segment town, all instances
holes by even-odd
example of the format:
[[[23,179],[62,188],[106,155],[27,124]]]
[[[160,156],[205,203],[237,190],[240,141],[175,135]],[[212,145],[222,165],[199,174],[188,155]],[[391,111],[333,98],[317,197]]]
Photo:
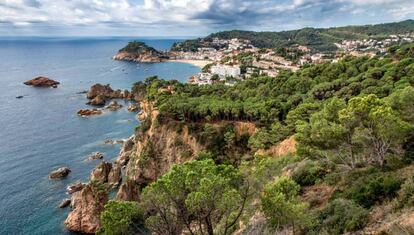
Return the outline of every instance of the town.
[[[335,43],[337,50],[333,52],[327,52],[323,53],[313,50],[306,46],[297,44],[273,49],[266,49],[254,47],[249,40],[235,38],[228,40],[215,38],[209,43],[210,47],[200,47],[195,51],[182,51],[174,52],[170,55],[173,59],[180,60],[195,60],[206,61],[207,65],[203,68],[201,72],[189,78],[188,82],[193,84],[206,85],[217,83],[223,83],[227,85],[233,85],[238,81],[261,75],[265,75],[273,77],[277,76],[282,70],[296,71],[307,64],[334,63],[344,57],[349,55],[358,57],[365,56],[373,57],[377,55],[382,56],[386,54],[388,48],[394,45],[400,45],[414,42],[414,33],[405,33],[407,34],[391,35],[381,38],[372,38],[360,40],[344,40],[339,43]]]

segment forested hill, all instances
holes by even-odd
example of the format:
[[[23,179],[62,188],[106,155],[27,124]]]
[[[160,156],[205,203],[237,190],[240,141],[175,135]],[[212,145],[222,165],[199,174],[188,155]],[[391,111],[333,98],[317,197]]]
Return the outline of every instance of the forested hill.
[[[409,32],[414,32],[414,20],[401,21],[401,22],[359,26],[352,26],[328,28],[306,28],[295,30],[276,32],[259,32],[235,30],[229,31],[225,31],[212,34],[203,39],[189,40],[181,43],[181,48],[190,50],[198,46],[205,46],[202,41],[210,42],[212,38],[229,39],[233,38],[246,39],[250,40],[254,46],[261,48],[272,48],[280,46],[288,46],[294,44],[306,45],[317,51],[333,51],[337,49],[333,43],[348,39],[363,39],[371,37],[376,37],[380,38],[392,34],[399,34]],[[171,49],[173,50],[178,49],[177,44]]]

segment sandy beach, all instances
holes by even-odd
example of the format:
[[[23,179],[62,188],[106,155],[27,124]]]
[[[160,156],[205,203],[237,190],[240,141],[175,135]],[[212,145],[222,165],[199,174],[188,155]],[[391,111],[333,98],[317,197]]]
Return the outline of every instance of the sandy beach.
[[[206,65],[210,63],[212,63],[212,61],[208,60],[169,60],[166,62],[173,62],[188,63],[193,65],[202,68]]]

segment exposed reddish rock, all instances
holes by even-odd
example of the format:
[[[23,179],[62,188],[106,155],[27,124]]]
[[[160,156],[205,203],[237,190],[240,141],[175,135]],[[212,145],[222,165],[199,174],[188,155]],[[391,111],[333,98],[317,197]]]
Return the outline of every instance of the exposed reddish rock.
[[[95,106],[101,106],[105,105],[106,101],[106,99],[104,95],[97,95],[97,96],[88,102],[87,104]]]
[[[112,163],[107,163],[109,162],[102,161],[99,165],[95,167],[95,169],[91,172],[90,179],[92,181],[96,181],[101,183],[105,183],[108,182],[108,176],[112,168]]]
[[[122,51],[118,53],[112,58],[115,60],[131,61],[135,62],[146,63],[153,63],[162,62],[163,60],[159,53],[148,51],[141,53],[139,53]]]
[[[72,194],[79,191],[83,189],[86,185],[85,183],[78,182],[76,183],[71,185],[67,187],[67,192],[70,194]]]
[[[62,167],[58,169],[54,171],[53,171],[49,174],[49,178],[52,179],[62,178],[67,176],[71,171],[69,168],[65,167]]]
[[[99,84],[100,83],[93,85],[87,93],[87,97],[88,99],[92,99],[99,95],[103,95],[105,97],[109,97],[114,91],[110,86],[109,84],[105,85]]]
[[[117,164],[113,164],[113,166],[111,170],[108,175],[108,183],[109,183],[111,187],[118,187],[118,186],[122,179],[121,168],[121,166]]]
[[[51,87],[56,88],[60,83],[54,80],[48,78],[46,77],[40,76],[33,79],[29,80],[23,83],[26,85],[38,87]]]
[[[138,201],[140,196],[140,186],[132,181],[131,181],[127,180],[129,181],[124,182],[120,187],[117,194],[117,198],[118,200],[129,201]]]
[[[70,199],[65,199],[59,204],[59,208],[64,208],[70,205],[71,201]]]
[[[103,210],[105,204],[108,200],[108,195],[106,190],[102,190],[98,185],[88,184],[82,190],[77,192],[72,195],[71,201],[71,205],[72,209],[64,223],[67,229],[71,231],[76,232],[91,234],[96,233],[100,226],[100,215]]]
[[[76,113],[80,116],[85,116],[98,115],[102,114],[102,110],[96,109],[82,109],[80,110]]]

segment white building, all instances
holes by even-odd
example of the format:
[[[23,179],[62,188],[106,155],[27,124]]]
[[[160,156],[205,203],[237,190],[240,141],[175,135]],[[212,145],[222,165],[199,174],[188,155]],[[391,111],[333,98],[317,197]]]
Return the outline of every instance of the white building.
[[[215,65],[211,67],[211,73],[219,75],[222,78],[229,77],[233,77],[235,78],[240,76],[241,74],[241,72],[240,67],[236,66],[222,65]]]

